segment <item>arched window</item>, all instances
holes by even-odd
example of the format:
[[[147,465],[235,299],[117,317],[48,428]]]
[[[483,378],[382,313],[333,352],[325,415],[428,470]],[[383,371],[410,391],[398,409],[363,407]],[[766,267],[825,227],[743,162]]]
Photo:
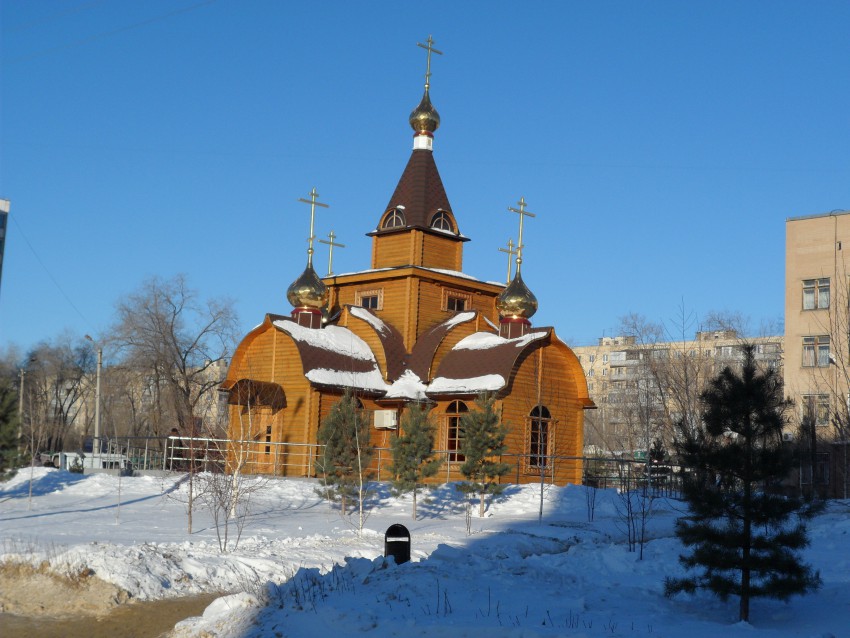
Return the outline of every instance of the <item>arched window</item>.
[[[545,406],[540,405],[533,408],[528,419],[528,445],[527,449],[529,470],[534,470],[538,471],[549,467],[551,436],[550,426],[551,422],[551,414]]]
[[[446,448],[448,452],[448,462],[463,462],[465,459],[464,455],[459,452],[462,438],[461,421],[462,415],[468,411],[466,404],[460,401],[454,401],[448,407],[446,412],[447,428]]]
[[[433,217],[430,224],[430,227],[436,229],[451,232],[453,232],[453,229],[450,217],[445,211],[438,211]]]
[[[398,208],[394,208],[387,213],[382,224],[382,228],[386,229],[404,227],[405,225],[405,221],[404,214]]]

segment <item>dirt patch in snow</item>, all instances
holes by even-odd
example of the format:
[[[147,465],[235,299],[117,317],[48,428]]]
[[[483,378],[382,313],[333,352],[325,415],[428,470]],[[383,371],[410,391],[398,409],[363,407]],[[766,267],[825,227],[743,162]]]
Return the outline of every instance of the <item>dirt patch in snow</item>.
[[[128,593],[113,585],[96,578],[89,569],[71,576],[63,576],[23,564],[6,563],[0,566],[0,612],[24,616],[49,616],[56,617],[85,615],[90,616],[98,616],[107,614],[117,606],[128,601],[130,597]]]
[[[165,635],[180,621],[192,616],[200,615],[219,594],[208,594],[170,599],[139,602],[131,600],[127,592],[86,572],[71,576],[61,576],[26,565],[2,564],[0,568],[0,622],[3,638],[29,638],[36,635],[42,638],[155,638]]]

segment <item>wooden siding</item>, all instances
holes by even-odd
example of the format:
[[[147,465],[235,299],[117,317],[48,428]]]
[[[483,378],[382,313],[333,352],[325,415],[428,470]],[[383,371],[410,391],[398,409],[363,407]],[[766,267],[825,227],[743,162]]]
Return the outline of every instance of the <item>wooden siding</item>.
[[[419,232],[421,236],[421,255],[419,264],[426,267],[462,271],[462,243],[456,239]]]
[[[415,264],[415,239],[412,232],[405,232],[396,234],[373,236],[373,247],[372,268],[382,268]]]

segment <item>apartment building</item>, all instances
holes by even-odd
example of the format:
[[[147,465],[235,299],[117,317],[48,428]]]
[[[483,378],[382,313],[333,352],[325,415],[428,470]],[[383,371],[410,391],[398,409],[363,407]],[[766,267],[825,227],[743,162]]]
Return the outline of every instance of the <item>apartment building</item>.
[[[786,394],[795,401],[797,418],[808,412],[814,416],[820,439],[847,438],[848,390],[850,382],[850,356],[848,349],[848,332],[850,325],[848,318],[848,260],[846,253],[850,248],[850,211],[835,211],[824,214],[786,219],[785,325],[786,351],[784,378]]]
[[[642,457],[656,439],[669,449],[674,423],[683,419],[692,421],[699,414],[699,396],[709,380],[727,365],[739,364],[743,358],[743,345],[755,345],[757,361],[763,366],[781,371],[783,360],[783,336],[773,336],[744,339],[733,330],[697,332],[693,340],[661,342],[643,342],[632,336],[601,337],[595,345],[574,347],[587,379],[590,396],[598,410],[588,412],[585,421],[585,448],[588,453],[614,453]]]

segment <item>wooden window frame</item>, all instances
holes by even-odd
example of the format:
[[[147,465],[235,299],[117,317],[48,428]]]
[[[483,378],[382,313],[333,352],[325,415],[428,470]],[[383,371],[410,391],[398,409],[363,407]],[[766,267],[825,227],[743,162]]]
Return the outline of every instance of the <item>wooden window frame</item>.
[[[398,208],[393,208],[386,212],[381,224],[381,229],[389,229],[404,228],[406,225],[406,219],[403,211]]]
[[[526,417],[525,448],[525,469],[528,474],[539,474],[541,470],[547,471],[552,469],[551,459],[554,454],[554,432],[556,421],[546,406],[541,405],[534,408],[530,415]],[[536,433],[535,429],[541,425],[545,425],[545,451],[540,452],[542,447],[539,440],[535,443],[534,438]],[[545,460],[545,464],[541,465],[539,461],[541,455]],[[543,414],[534,414],[540,410]]]
[[[465,312],[471,310],[473,297],[472,294],[447,288],[443,288],[442,292],[441,309],[446,312]],[[449,299],[463,300],[464,304],[464,308],[462,310],[452,309],[449,308]]]
[[[383,289],[365,289],[363,290],[359,290],[355,292],[355,305],[371,310],[383,310]],[[372,297],[377,297],[377,307],[373,308],[364,306],[362,304],[364,298],[370,298]]]
[[[444,210],[438,210],[433,216],[429,224],[430,228],[446,232],[454,233],[455,231],[450,215]],[[444,224],[449,227],[443,227]]]
[[[445,416],[445,448],[447,452],[447,462],[452,463],[461,463],[465,461],[465,456],[459,452],[462,440],[460,429],[460,422],[464,414],[468,413],[468,407],[464,401],[452,401],[447,408]],[[457,411],[450,411],[454,406]]]

